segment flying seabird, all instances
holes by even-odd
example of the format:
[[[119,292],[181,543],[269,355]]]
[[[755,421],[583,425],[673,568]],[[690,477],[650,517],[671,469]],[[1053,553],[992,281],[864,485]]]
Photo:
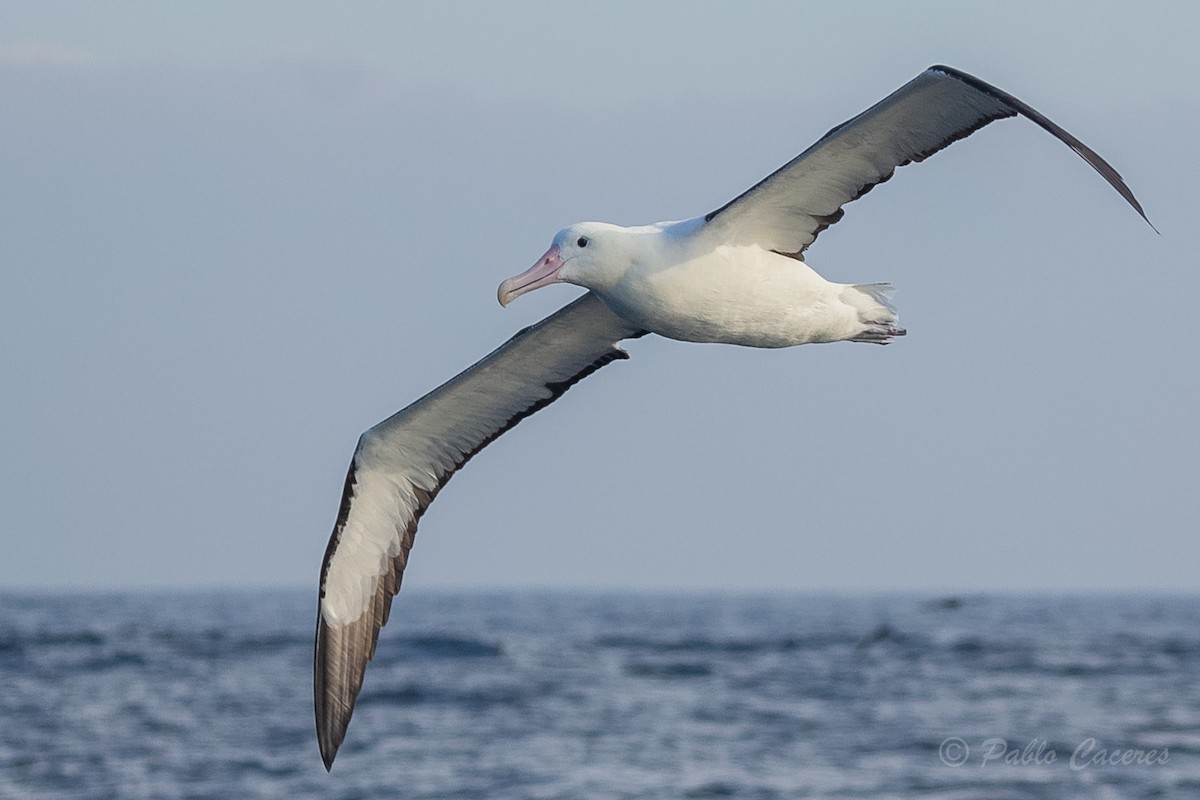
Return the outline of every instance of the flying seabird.
[[[828,282],[806,265],[802,254],[823,230],[841,219],[844,206],[891,177],[896,168],[927,157],[995,120],[1023,115],[1081,155],[1149,224],[1145,212],[1116,170],[1082,142],[1019,99],[957,69],[933,66],[874,106],[833,129],[803,153],[724,206],[697,218],[630,228],[588,221],[562,229],[533,268],[500,284],[497,297],[503,306],[521,294],[555,282],[573,283],[590,291],[540,322],[524,329],[472,367],[361,435],[347,475],[339,513],[322,563],[314,662],[315,711],[319,748],[327,770],[344,738],[367,665],[404,573],[420,516],[452,475],[490,442],[564,393],[573,384],[612,361],[629,358],[618,342],[652,333],[679,340],[773,347],[844,340],[885,344],[903,333],[886,284],[851,285]]]

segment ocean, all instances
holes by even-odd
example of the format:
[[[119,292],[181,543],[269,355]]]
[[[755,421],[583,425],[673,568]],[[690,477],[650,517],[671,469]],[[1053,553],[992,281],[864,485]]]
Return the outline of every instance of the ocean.
[[[854,798],[990,800],[1200,797],[1200,598],[1163,596],[847,595],[404,591],[384,630],[347,738],[329,775],[320,764],[312,716],[311,652],[316,600],[311,591],[236,591],[96,594],[0,593],[0,797],[6,800],[142,798]]]

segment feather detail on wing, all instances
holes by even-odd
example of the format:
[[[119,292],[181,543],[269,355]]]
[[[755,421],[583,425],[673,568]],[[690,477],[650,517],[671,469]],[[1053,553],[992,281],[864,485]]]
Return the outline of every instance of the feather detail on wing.
[[[1065,130],[1017,98],[970,75],[946,66],[934,66],[861,114],[836,127],[800,155],[726,205],[706,215],[705,221],[726,242],[755,245],[798,258],[823,230],[842,218],[844,205],[860,197],[892,176],[897,167],[920,161],[998,119],[1023,115],[1062,141],[1086,161],[1149,223],[1145,212],[1119,174],[1109,163]]]
[[[516,334],[504,345],[453,379],[362,435],[349,469],[339,515],[322,564],[314,660],[314,694],[318,742],[327,770],[344,738],[368,661],[373,657],[380,629],[386,623],[393,597],[399,589],[419,519],[444,484],[471,457],[518,422],[554,401],[575,383],[613,360],[629,357],[616,343],[643,334],[614,314],[590,292],[544,320]]]

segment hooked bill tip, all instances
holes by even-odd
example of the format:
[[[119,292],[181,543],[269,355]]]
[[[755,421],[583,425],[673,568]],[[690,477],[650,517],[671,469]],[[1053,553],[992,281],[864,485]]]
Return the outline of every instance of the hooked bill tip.
[[[508,285],[512,282],[510,280],[506,280],[498,286],[497,293],[497,298],[499,303],[502,307],[506,307],[511,300],[513,295],[512,288]]]

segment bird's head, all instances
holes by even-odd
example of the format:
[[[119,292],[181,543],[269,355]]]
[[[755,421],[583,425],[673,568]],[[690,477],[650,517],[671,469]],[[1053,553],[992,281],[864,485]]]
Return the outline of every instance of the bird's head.
[[[550,284],[560,282],[572,283],[601,293],[616,283],[632,263],[626,229],[605,223],[583,222],[564,228],[557,233],[550,248],[530,269],[501,283],[497,294],[500,305],[505,306],[519,295]]]

